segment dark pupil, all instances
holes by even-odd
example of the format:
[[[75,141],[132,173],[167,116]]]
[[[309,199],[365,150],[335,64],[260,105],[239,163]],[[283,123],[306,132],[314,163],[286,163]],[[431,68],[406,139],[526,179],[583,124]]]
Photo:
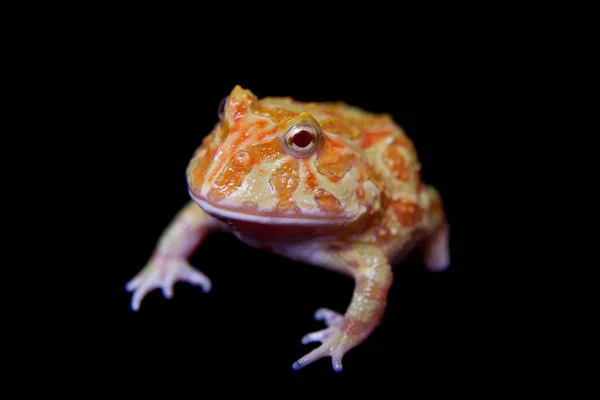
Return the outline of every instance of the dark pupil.
[[[304,148],[310,145],[313,139],[311,134],[307,131],[305,130],[301,130],[303,131],[300,131],[294,135],[292,140],[294,144],[295,145],[301,148]]]
[[[218,115],[221,119],[225,112],[225,108],[228,98],[229,97],[224,97],[219,104],[218,109]]]

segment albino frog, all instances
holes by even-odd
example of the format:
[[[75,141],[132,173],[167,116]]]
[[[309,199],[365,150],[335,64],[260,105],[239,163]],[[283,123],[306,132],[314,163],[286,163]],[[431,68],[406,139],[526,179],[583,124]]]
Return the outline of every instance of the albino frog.
[[[219,121],[194,154],[186,171],[191,202],[184,206],[165,230],[147,264],[125,287],[133,293],[131,307],[137,311],[143,298],[150,290],[160,288],[166,298],[172,298],[174,282],[182,281],[198,285],[207,293],[211,287],[210,279],[188,263],[188,259],[209,233],[216,231],[229,231],[246,244],[295,260],[326,268],[352,277],[355,281],[353,297],[344,314],[325,308],[317,309],[314,316],[326,324],[327,328],[303,336],[302,343],[321,342],[319,346],[293,364],[292,369],[299,369],[323,357],[330,356],[334,370],[341,373],[343,355],[364,341],[380,323],[384,314],[388,292],[393,280],[392,266],[400,261],[415,247],[421,251],[425,266],[431,271],[441,271],[449,266],[448,227],[440,195],[437,190],[421,181],[419,161],[413,143],[389,115],[370,113],[341,102],[331,103],[300,102],[290,98],[268,97],[259,99],[250,91],[236,86],[219,107]]]

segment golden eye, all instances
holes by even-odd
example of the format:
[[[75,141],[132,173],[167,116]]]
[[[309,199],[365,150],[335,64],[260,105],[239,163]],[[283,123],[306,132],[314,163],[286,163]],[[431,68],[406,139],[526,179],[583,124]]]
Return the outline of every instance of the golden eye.
[[[306,156],[311,154],[316,150],[321,134],[320,130],[312,124],[299,124],[291,127],[285,134],[285,141],[288,149],[293,155],[300,156]]]

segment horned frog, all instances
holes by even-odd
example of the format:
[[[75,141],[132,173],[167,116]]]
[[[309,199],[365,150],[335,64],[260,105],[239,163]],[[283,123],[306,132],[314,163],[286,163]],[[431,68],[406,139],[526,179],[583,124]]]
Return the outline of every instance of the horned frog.
[[[238,85],[219,105],[219,121],[190,159],[186,174],[191,200],[178,213],[162,234],[148,263],[125,287],[133,293],[131,307],[138,311],[142,300],[149,291],[160,288],[166,298],[172,298],[174,282],[181,281],[200,286],[206,293],[212,288],[209,278],[188,264],[188,259],[207,235],[218,230],[231,232],[244,243],[292,259],[328,269],[349,276],[356,281],[350,304],[344,314],[325,308],[316,310],[314,317],[326,324],[327,328],[303,336],[302,343],[321,342],[319,346],[295,362],[291,368],[297,370],[323,357],[330,356],[334,370],[341,373],[343,355],[367,339],[381,321],[385,310],[388,292],[393,280],[392,267],[415,248],[420,249],[426,268],[439,272],[449,266],[449,229],[439,191],[421,181],[420,166],[414,144],[388,114],[374,114],[341,102],[300,102],[291,98],[269,97],[260,99]]]

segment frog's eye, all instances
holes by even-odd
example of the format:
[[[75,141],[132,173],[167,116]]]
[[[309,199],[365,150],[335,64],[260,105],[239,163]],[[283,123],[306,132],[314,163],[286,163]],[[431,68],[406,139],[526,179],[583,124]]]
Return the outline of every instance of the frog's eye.
[[[225,110],[228,99],[228,96],[227,96],[220,101],[218,108],[218,115],[219,119],[223,119],[222,118],[225,113]]]
[[[288,149],[293,155],[300,156],[306,156],[312,154],[317,147],[321,134],[320,130],[316,126],[309,124],[299,124],[291,127],[285,134],[285,141]]]

